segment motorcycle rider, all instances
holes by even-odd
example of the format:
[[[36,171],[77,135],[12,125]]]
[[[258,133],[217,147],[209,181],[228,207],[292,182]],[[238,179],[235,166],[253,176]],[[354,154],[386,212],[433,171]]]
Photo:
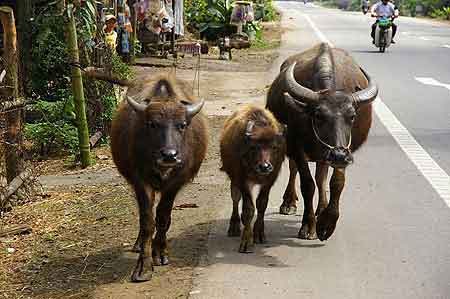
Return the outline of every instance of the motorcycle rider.
[[[364,14],[366,14],[369,8],[369,0],[362,0],[361,3],[361,7]]]
[[[371,36],[373,40],[372,43],[375,43],[375,32],[376,28],[379,18],[383,17],[390,18],[393,20],[399,16],[399,11],[397,7],[393,4],[388,1],[390,0],[382,0],[374,4],[371,8],[371,16],[377,18],[376,22],[372,25],[372,27]],[[397,25],[392,22],[392,38],[391,43],[395,44],[394,37],[396,33],[397,29]]]

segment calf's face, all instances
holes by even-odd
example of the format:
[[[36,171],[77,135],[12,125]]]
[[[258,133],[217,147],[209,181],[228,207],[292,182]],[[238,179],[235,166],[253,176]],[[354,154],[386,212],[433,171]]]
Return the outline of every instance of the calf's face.
[[[250,121],[247,127],[247,130],[245,136],[245,142],[243,160],[251,172],[259,176],[265,176],[271,174],[280,159],[281,152],[284,145],[285,136],[268,126],[262,127],[256,126]]]

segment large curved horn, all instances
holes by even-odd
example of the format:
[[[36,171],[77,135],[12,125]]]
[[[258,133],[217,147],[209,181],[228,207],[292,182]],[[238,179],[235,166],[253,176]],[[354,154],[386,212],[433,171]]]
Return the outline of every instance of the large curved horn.
[[[251,136],[252,134],[252,133],[255,123],[253,120],[249,120],[251,121],[248,121],[246,128],[246,133],[245,131],[246,136]]]
[[[294,77],[294,69],[296,65],[296,62],[293,62],[288,68],[285,72],[285,80],[288,94],[289,93],[295,100],[303,102],[307,104],[311,104],[316,103],[319,99],[320,95],[312,90],[308,88],[304,87],[297,82]]]
[[[187,117],[188,119],[192,119],[202,108],[205,102],[203,98],[201,101],[196,103],[190,104],[186,104],[186,111]]]
[[[147,105],[139,103],[132,98],[131,96],[127,96],[127,101],[130,106],[137,112],[144,112],[147,107]]]
[[[353,93],[352,96],[354,100],[357,104],[363,104],[372,102],[377,96],[378,92],[378,87],[375,81],[371,79],[371,77],[365,72],[363,68],[360,68],[360,69],[368,80],[368,86],[364,89]]]

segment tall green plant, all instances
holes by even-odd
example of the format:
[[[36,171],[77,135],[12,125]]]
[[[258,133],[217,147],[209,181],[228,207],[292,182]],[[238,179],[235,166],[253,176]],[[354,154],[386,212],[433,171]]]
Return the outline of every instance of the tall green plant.
[[[217,38],[225,36],[235,32],[236,28],[232,25],[230,23],[232,8],[228,1],[224,0],[210,0],[209,2],[205,0],[192,0],[192,2],[187,2],[186,9],[186,14],[188,22],[188,27],[199,32],[200,36],[209,40],[216,40]]]

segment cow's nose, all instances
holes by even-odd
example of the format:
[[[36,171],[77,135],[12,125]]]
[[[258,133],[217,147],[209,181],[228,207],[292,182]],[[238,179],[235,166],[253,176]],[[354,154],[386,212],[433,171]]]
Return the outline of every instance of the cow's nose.
[[[273,171],[273,167],[271,163],[267,162],[264,162],[258,165],[258,172],[263,174],[267,174]]]
[[[351,154],[348,150],[344,149],[337,148],[330,151],[328,156],[328,160],[333,163],[344,164],[350,164],[353,162],[353,158]]]
[[[171,162],[176,161],[176,159],[178,152],[174,149],[164,149],[162,150],[161,151],[161,155],[164,161]]]

